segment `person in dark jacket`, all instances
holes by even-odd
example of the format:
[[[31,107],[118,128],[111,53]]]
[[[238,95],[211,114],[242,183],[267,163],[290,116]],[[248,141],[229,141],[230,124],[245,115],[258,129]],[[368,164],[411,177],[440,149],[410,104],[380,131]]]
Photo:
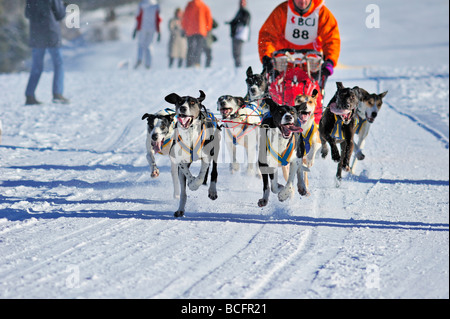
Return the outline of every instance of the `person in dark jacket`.
[[[235,63],[235,67],[241,67],[242,63],[241,59],[243,43],[249,40],[250,34],[250,24],[251,16],[249,12],[246,8],[246,0],[240,0],[240,7],[235,17],[229,22],[231,30],[230,34],[232,39],[232,50],[233,58]]]
[[[54,103],[62,103],[66,104],[70,101],[63,96],[64,82],[64,73],[62,56],[60,51],[61,43],[61,31],[59,23],[66,15],[65,5],[62,0],[26,0],[25,17],[29,19],[30,31],[30,37],[29,44],[32,49],[32,64],[29,79],[25,93],[26,97],[26,105],[42,104],[35,98],[35,93],[44,65],[44,57],[47,50],[50,54],[53,62],[54,74],[52,90]]]

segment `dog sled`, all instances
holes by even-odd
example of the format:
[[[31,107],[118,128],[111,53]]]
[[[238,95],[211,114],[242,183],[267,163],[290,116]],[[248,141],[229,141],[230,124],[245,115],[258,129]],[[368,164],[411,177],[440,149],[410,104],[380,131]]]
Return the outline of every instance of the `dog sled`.
[[[274,52],[272,55],[272,62],[273,66],[272,71],[268,73],[269,89],[269,93],[272,99],[277,103],[291,106],[295,106],[295,100],[298,95],[307,95],[311,96],[315,88],[319,92],[316,99],[317,105],[314,114],[317,125],[322,117],[322,108],[326,78],[321,71],[321,67],[323,62],[323,58],[320,52],[313,50],[305,50],[283,49]]]

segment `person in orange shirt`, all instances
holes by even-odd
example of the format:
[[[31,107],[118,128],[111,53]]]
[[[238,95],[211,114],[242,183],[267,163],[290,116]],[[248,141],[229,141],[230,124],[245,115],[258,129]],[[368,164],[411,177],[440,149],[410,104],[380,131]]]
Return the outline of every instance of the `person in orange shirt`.
[[[182,26],[185,32],[188,42],[187,67],[195,66],[199,68],[201,60],[201,55],[204,50],[207,33],[212,30],[213,20],[210,8],[201,0],[190,0],[185,9],[182,21]]]
[[[270,71],[272,67],[271,58],[274,51],[285,49],[310,49],[322,52],[324,56],[324,62],[322,65],[322,74],[327,77],[333,74],[334,68],[337,64],[340,52],[340,36],[337,21],[331,12],[324,4],[324,0],[289,0],[282,3],[275,8],[261,28],[259,34],[258,48],[261,62],[266,70]]]

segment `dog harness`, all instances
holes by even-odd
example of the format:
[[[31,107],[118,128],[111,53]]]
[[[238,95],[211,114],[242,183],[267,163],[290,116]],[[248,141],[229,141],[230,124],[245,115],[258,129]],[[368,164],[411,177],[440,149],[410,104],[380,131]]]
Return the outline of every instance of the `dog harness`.
[[[173,140],[173,135],[171,138],[166,140],[164,138],[162,146],[160,153],[159,151],[158,154],[162,154],[162,150],[169,145],[171,145],[171,144]]]
[[[283,166],[287,166],[288,165],[293,154],[295,150],[294,145],[295,147],[295,135],[292,135],[288,145],[282,154],[280,154],[274,150],[271,144],[270,140],[267,136],[266,143],[266,147],[270,154],[277,162]]]
[[[305,153],[308,154],[311,148],[311,141],[314,134],[318,129],[318,125],[317,125],[313,122],[310,128],[306,132],[302,133],[304,141],[305,149]]]
[[[343,140],[345,139],[342,132],[342,124],[343,122],[340,116],[337,116],[336,114],[334,115],[335,119],[335,125],[331,134],[331,136],[338,140]],[[360,122],[360,118],[355,116],[354,125],[356,129],[359,127],[358,132],[361,127]]]
[[[367,119],[362,119],[357,113],[357,115],[358,125],[357,123],[355,134],[356,134],[360,135],[359,134],[363,126],[364,127],[367,123]]]
[[[197,161],[200,158],[199,153],[203,147],[203,146],[205,142],[206,132],[205,126],[206,125],[202,124],[202,130],[197,139],[196,143],[191,147],[185,143],[184,142],[179,134],[178,134],[177,138],[177,142],[185,153],[189,154],[191,162]]]
[[[237,125],[230,127],[226,127],[228,136],[232,139],[234,145],[237,145],[238,141],[246,135],[253,131],[262,121],[262,114],[261,110],[256,103],[252,102],[248,102],[248,103],[243,105],[236,113],[243,108],[248,108],[252,111],[246,118],[243,122],[230,121],[224,120],[221,122],[228,123],[233,123]],[[258,116],[260,120],[259,124],[251,124],[246,122],[250,116]],[[231,130],[239,126],[241,124],[241,130],[237,134],[233,134]],[[249,129],[249,125],[255,126],[251,129]]]

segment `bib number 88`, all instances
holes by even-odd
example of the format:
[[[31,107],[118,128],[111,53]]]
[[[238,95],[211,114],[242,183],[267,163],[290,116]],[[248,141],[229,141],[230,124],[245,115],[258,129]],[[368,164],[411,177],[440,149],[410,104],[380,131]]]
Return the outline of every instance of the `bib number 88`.
[[[306,30],[301,31],[300,29],[294,29],[293,34],[293,38],[297,39],[301,37],[303,39],[309,39],[309,32]]]

